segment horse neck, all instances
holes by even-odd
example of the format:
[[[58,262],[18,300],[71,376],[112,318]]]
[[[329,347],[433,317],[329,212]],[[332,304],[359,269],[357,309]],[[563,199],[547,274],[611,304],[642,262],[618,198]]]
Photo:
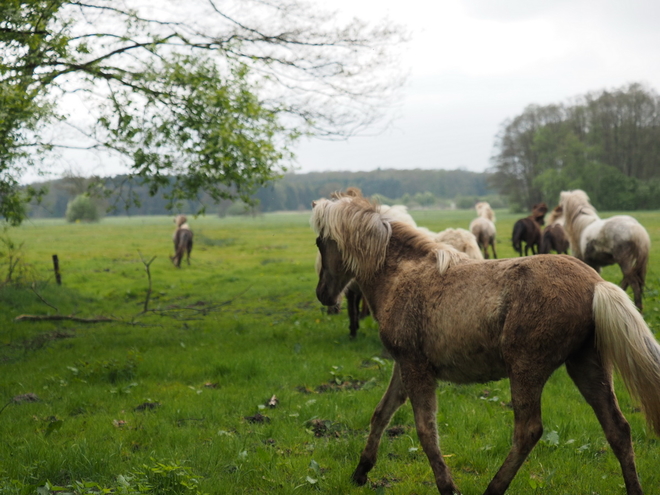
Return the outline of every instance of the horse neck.
[[[582,235],[587,226],[588,226],[600,219],[598,215],[594,213],[581,213],[579,210],[573,217],[571,221],[566,221],[564,224],[564,229],[569,239],[573,252],[576,257],[581,258],[583,253],[581,252],[580,243]]]
[[[379,311],[386,306],[388,300],[397,297],[395,286],[400,279],[407,261],[412,261],[416,263],[429,263],[429,269],[434,270],[438,268],[434,257],[430,256],[430,253],[424,242],[412,247],[407,243],[397,239],[390,239],[385,260],[381,267],[369,277],[356,277],[356,281],[360,288],[362,293],[377,321],[379,317]],[[433,245],[433,241],[428,241]]]

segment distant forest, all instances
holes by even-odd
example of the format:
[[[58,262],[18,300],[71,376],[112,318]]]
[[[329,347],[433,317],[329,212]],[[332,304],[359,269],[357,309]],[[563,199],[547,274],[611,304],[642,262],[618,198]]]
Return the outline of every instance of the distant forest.
[[[207,214],[225,215],[264,212],[302,210],[311,209],[311,202],[351,186],[358,187],[368,196],[375,196],[383,203],[403,203],[413,207],[470,208],[479,200],[487,200],[495,207],[505,207],[507,203],[488,188],[488,174],[456,170],[378,170],[369,172],[319,172],[302,174],[288,173],[280,180],[258,190],[255,194],[256,206],[252,207],[241,203],[224,202],[216,205],[208,196],[200,195],[199,201],[183,201],[172,212],[167,209],[166,189],[151,197],[147,186],[141,185],[137,179],[127,180],[124,176],[104,180],[104,189],[111,193],[106,199],[94,199],[103,210],[109,210],[105,215],[164,215],[174,213],[195,213],[205,206]],[[39,204],[30,205],[30,217],[35,218],[60,218],[65,216],[68,203],[77,196],[88,192],[91,180],[80,177],[68,177],[45,183],[49,191]],[[136,199],[127,209],[124,205],[129,197]]]
[[[505,122],[496,138],[489,185],[507,197],[512,209],[526,212],[533,204],[544,201],[549,205],[556,201],[562,190],[582,189],[587,193],[596,208],[609,211],[618,210],[660,209],[660,94],[645,85],[635,83],[615,90],[591,92],[566,102],[544,106],[530,105],[518,116]]]

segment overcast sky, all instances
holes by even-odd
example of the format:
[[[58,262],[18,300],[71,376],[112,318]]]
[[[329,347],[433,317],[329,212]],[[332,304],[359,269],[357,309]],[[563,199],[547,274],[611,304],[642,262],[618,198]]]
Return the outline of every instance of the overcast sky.
[[[297,149],[297,172],[339,170],[410,169],[415,168],[485,170],[493,153],[494,139],[504,121],[520,114],[527,105],[559,103],[591,91],[618,88],[632,82],[640,82],[660,91],[660,0],[444,0],[322,0],[322,8],[340,11],[342,15],[377,21],[385,17],[408,27],[412,37],[402,63],[411,72],[401,103],[390,112],[394,118],[389,127],[377,135],[353,138],[348,141],[305,140]]]

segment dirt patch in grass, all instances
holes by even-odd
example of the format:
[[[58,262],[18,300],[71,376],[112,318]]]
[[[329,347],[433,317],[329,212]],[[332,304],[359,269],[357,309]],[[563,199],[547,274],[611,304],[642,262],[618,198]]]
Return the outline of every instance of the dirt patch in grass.
[[[45,347],[51,342],[62,339],[75,338],[75,333],[62,331],[55,331],[39,334],[31,338],[7,344],[5,348],[9,351],[8,354],[0,356],[0,363],[8,363],[17,358],[15,354],[23,354],[30,351],[37,351]]]
[[[320,438],[324,437],[329,438],[339,438],[353,433],[351,429],[350,431],[345,425],[328,420],[318,419],[312,419],[307,424],[308,427],[314,435],[315,437]]]
[[[54,331],[35,336],[31,339],[23,341],[19,344],[23,349],[28,350],[38,350],[42,348],[52,341],[69,338],[73,338],[75,333],[60,331]]]
[[[254,414],[256,415],[250,416],[245,416],[244,419],[248,422],[252,424],[261,424],[268,423],[272,420],[270,418],[259,413]]]
[[[162,405],[158,402],[144,402],[134,408],[134,411],[142,411],[153,410],[161,406]]]
[[[351,390],[371,389],[376,383],[374,379],[367,381],[352,379],[340,380],[332,379],[320,385],[313,389],[302,385],[295,388],[300,393],[307,394],[318,393],[335,392]]]
[[[396,438],[407,433],[411,428],[408,426],[394,426],[389,428],[385,430],[386,435],[390,438]]]
[[[377,480],[372,481],[370,484],[372,489],[376,490],[381,488],[385,489],[392,488],[394,484],[400,482],[400,478],[385,476]]]

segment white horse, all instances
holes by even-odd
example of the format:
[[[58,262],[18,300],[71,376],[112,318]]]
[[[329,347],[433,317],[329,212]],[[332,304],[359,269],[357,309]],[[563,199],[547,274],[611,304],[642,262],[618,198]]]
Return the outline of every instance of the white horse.
[[[494,258],[497,258],[495,246],[496,229],[494,224],[495,220],[495,215],[488,202],[478,202],[475,207],[478,217],[471,222],[469,228],[470,232],[474,235],[480,248],[483,250],[484,258],[489,259],[488,245],[492,250]]]
[[[587,195],[583,190],[561,191],[560,202],[565,220],[565,228],[573,255],[598,271],[604,266],[618,264],[624,276],[620,286],[625,290],[628,286],[632,287],[635,304],[641,311],[642,307],[642,297],[650,249],[650,238],[644,227],[633,217],[626,215],[618,215],[603,220],[599,217],[596,210],[590,203]]]
[[[479,247],[476,237],[470,232],[464,229],[458,228],[457,229],[449,228],[433,235],[434,239],[437,241],[448,245],[463,253],[467,254],[469,258],[476,259],[484,259]]]

